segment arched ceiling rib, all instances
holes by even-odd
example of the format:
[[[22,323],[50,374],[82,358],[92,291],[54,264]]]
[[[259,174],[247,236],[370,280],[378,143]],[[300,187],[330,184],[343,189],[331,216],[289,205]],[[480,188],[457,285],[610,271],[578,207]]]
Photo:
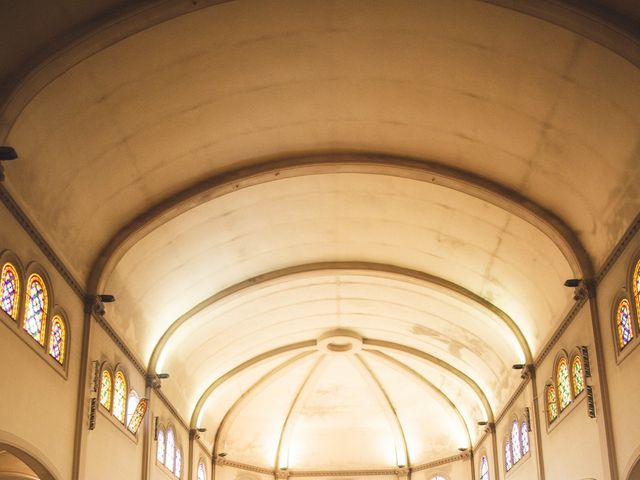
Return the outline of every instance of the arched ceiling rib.
[[[174,321],[164,333],[154,348],[150,358],[148,368],[152,373],[162,369],[163,364],[160,360],[164,349],[171,337],[183,324],[212,306],[230,296],[240,295],[250,289],[254,289],[264,284],[313,272],[347,271],[353,274],[363,271],[378,276],[407,277],[408,281],[423,283],[446,290],[449,295],[465,297],[483,309],[490,311],[506,324],[516,338],[524,356],[521,361],[532,363],[533,358],[528,344],[520,329],[514,320],[501,310],[483,298],[466,289],[444,279],[426,273],[404,268],[388,265],[364,262],[324,262],[296,266],[270,272],[242,281],[215,294],[194,307]]]

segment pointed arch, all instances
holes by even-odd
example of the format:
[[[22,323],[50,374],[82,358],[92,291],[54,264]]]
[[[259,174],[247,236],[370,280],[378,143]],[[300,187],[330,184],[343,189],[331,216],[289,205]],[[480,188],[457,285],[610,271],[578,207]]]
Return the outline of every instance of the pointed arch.
[[[148,403],[147,399],[143,398],[139,400],[139,401],[128,423],[127,427],[129,431],[135,435],[138,431],[148,407]]]
[[[617,333],[617,342],[618,352],[623,349],[632,341],[635,336],[635,331],[633,323],[631,319],[631,312],[630,303],[627,298],[623,298],[618,301],[615,313],[615,330]]]
[[[25,291],[26,293],[25,306],[26,304],[23,326],[24,330],[41,345],[44,347],[47,321],[47,316],[49,305],[49,293],[45,282],[42,276],[37,273],[32,273],[28,278]]]
[[[555,370],[555,382],[557,394],[558,404],[561,413],[571,403],[572,399],[571,384],[570,379],[569,366],[566,354],[562,353],[558,359]]]
[[[113,376],[111,372],[107,367],[103,366],[101,374],[100,387],[100,393],[99,397],[101,405],[109,411],[111,411],[112,406],[113,386]]]
[[[48,354],[52,357],[61,365],[65,365],[66,355],[66,351],[68,343],[67,338],[68,333],[66,320],[64,318],[61,314],[57,314],[52,317],[48,343]]]
[[[121,369],[116,370],[113,387],[112,414],[123,424],[125,423],[126,415],[127,389],[128,383],[125,374]]]
[[[13,263],[7,262],[2,266],[2,270],[0,276],[0,308],[14,320],[18,320],[19,306],[20,304],[19,299],[21,283],[20,280],[20,276],[16,267]]]
[[[574,398],[581,394],[585,389],[585,377],[582,357],[580,353],[576,353],[572,356],[571,365],[571,375],[572,391]]]
[[[159,424],[157,431],[157,441],[156,458],[157,462],[164,465],[165,461],[165,432],[163,427]]]

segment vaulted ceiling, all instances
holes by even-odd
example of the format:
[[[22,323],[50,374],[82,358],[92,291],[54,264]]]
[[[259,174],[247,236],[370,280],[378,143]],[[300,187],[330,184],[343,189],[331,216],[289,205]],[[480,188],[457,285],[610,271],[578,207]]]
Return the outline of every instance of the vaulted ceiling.
[[[32,24],[32,34],[4,56],[4,100],[0,128],[21,159],[6,165],[6,186],[88,291],[109,292],[118,299],[106,312],[107,320],[149,371],[171,373],[161,388],[183,417],[209,429],[202,439],[232,460],[270,468],[377,468],[422,463],[454,454],[479,439],[478,421],[490,421],[501,411],[521,380],[511,365],[533,361],[574,301],[563,280],[592,276],[640,210],[640,84],[637,4],[594,2],[589,12],[556,2],[547,12],[528,8],[525,2],[443,1],[234,1],[226,2],[154,2],[124,7],[121,2],[17,2],[12,14]],[[51,9],[52,22],[40,29],[32,22],[37,8]]]

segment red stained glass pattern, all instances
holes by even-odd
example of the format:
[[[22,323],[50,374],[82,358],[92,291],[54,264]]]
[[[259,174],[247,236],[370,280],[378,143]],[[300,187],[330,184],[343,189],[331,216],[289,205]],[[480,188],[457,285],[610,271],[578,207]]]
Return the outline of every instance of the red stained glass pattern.
[[[46,317],[48,306],[48,297],[44,282],[39,275],[34,274],[29,277],[27,284],[27,306],[24,320],[23,327],[32,337],[42,345],[45,343]]]
[[[579,355],[575,355],[572,360],[571,366],[571,370],[573,389],[574,397],[579,395],[585,388],[584,371],[583,373],[582,359]]]
[[[2,267],[1,282],[1,298],[0,305],[3,311],[16,320],[18,315],[19,301],[18,303],[19,293],[19,279],[16,271],[12,264],[7,263]]]
[[[62,365],[64,364],[65,349],[66,343],[66,330],[64,322],[61,317],[55,316],[52,321],[49,339],[49,354]]]
[[[549,385],[546,392],[547,404],[547,415],[549,423],[553,422],[557,418],[558,414],[557,400],[556,395],[555,387],[553,385]]]

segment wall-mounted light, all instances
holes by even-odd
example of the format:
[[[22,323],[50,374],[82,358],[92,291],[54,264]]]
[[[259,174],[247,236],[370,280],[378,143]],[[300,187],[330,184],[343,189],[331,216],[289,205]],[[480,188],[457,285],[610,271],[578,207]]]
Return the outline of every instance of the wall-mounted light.
[[[583,279],[579,279],[573,278],[572,279],[568,279],[564,282],[564,286],[566,287],[573,288],[577,287],[581,284],[582,280]]]
[[[514,364],[513,366],[512,364],[512,369],[517,370],[521,370],[525,368],[526,364]]]
[[[155,376],[157,376],[157,378],[162,380],[165,379],[167,379],[171,376],[167,373],[159,373]]]
[[[96,295],[103,303],[112,303],[116,301],[115,296],[107,294]]]
[[[218,454],[218,457],[224,458],[225,457],[228,455],[226,452],[222,452]]]
[[[488,425],[488,422],[486,421],[479,421],[476,423],[480,426],[484,426]]]

